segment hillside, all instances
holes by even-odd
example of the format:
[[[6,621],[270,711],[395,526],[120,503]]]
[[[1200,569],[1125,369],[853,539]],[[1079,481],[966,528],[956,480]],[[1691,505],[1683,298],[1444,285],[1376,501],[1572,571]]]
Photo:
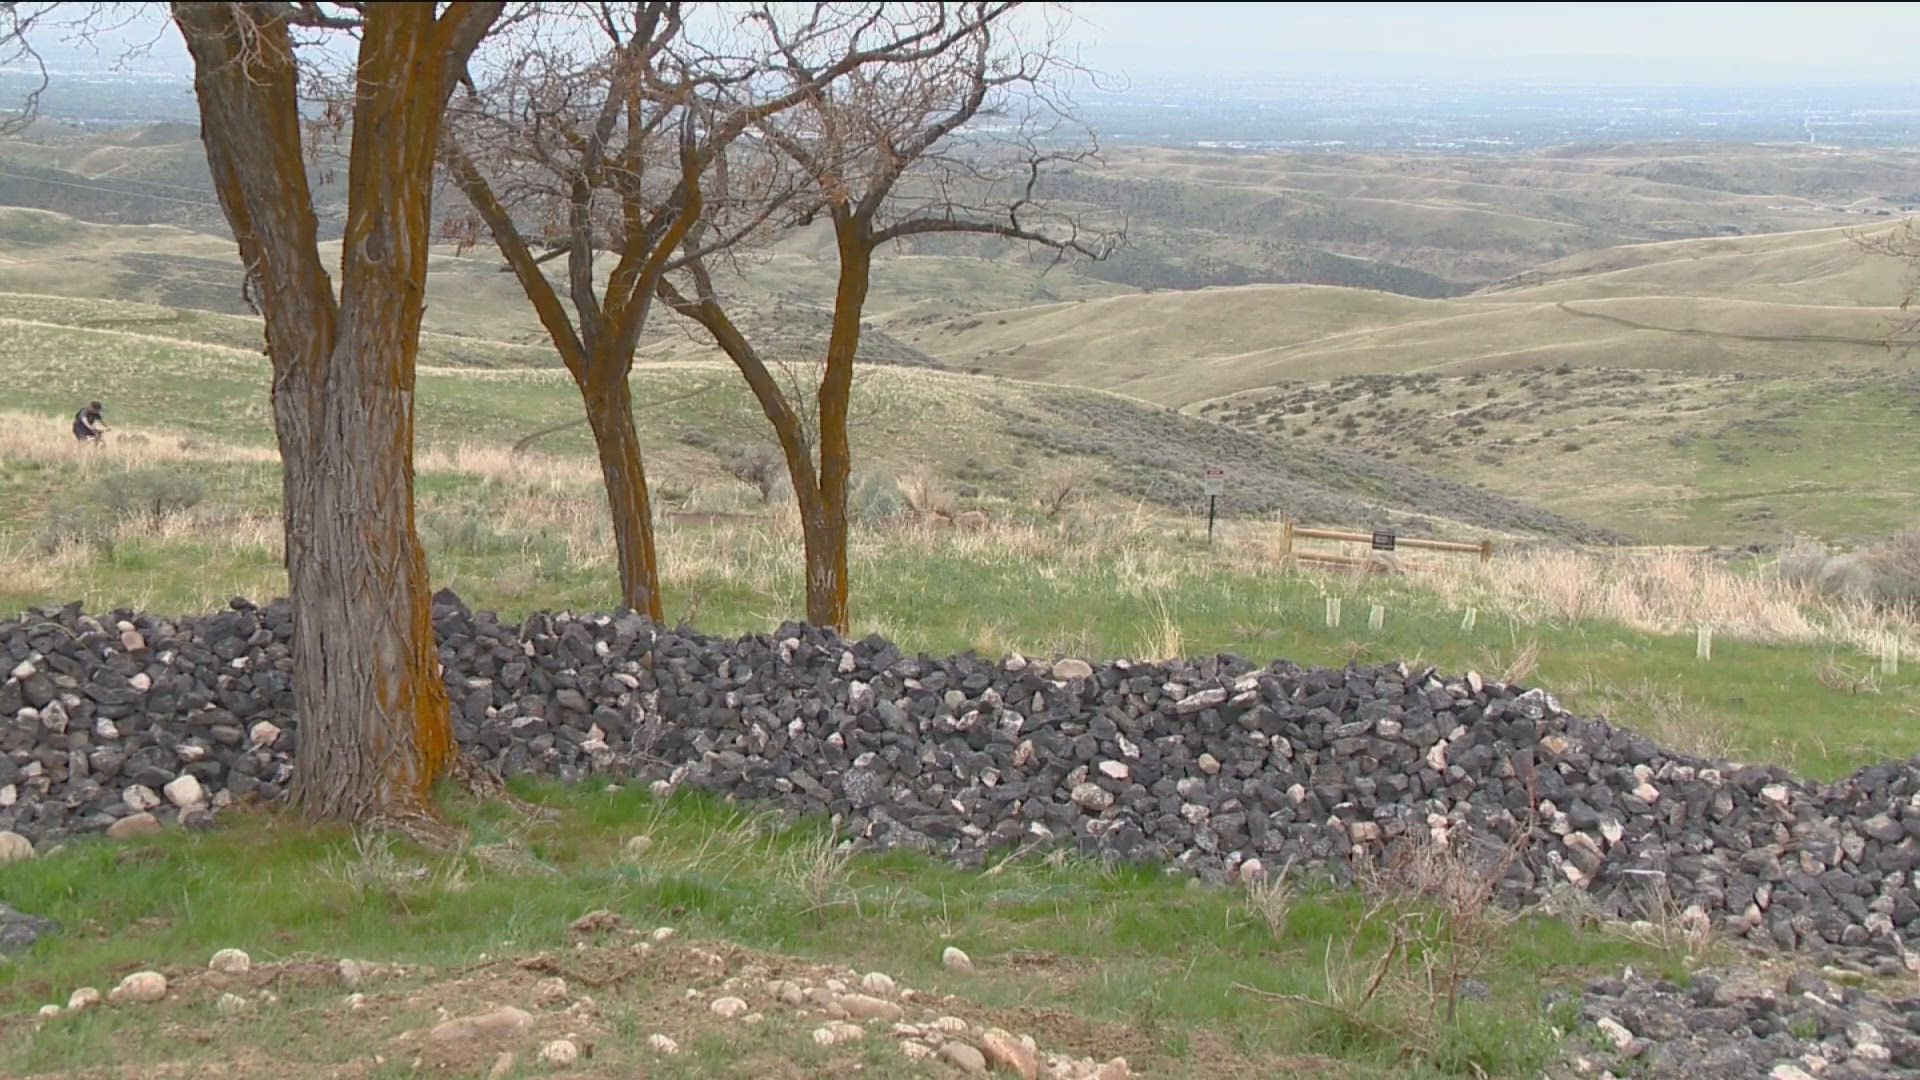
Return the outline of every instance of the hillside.
[[[1918,155],[1910,151],[1834,149],[1799,145],[1742,146],[1699,142],[1575,147],[1513,155],[1270,153],[1130,148],[1115,153],[1104,170],[1078,173],[1054,185],[1058,195],[1128,217],[1133,243],[1113,260],[1087,269],[1094,276],[1138,286],[1181,288],[1247,283],[1314,283],[1386,290],[1427,297],[1453,296],[1576,253],[1647,241],[1776,232],[1867,220],[1906,204]]]
[[[1082,169],[1050,179],[1044,194],[1063,208],[1107,225],[1125,223],[1130,243],[1107,262],[1052,276],[1086,278],[1077,289],[1190,288],[1258,283],[1324,284],[1431,297],[1455,296],[1579,253],[1650,241],[1777,232],[1859,222],[1906,204],[1917,157],[1910,151],[1778,145],[1656,143],[1574,147],[1500,156],[1421,153],[1267,153],[1121,147],[1098,170]],[[46,123],[0,143],[0,205],[48,209],[107,224],[173,224],[214,233],[225,231],[194,129],[178,122],[105,130]],[[973,239],[934,236],[900,248],[895,256],[1018,267],[1016,276],[1034,276],[1016,247]],[[314,194],[324,236],[339,227],[338,185],[323,181]],[[786,253],[820,254],[816,240],[781,244]]]
[[[1631,245],[1574,255],[1529,270],[1489,286],[1482,295],[1511,300],[1595,299],[1618,296],[1665,295],[1737,299],[1795,304],[1888,306],[1899,303],[1905,272],[1895,260],[1864,257],[1853,237],[1883,235],[1897,226],[1885,222],[1750,236]]]
[[[1418,300],[1373,291],[1310,286],[1244,286],[1030,307],[898,326],[901,338],[951,364],[1005,375],[1110,389],[1175,408],[1293,380],[1319,380],[1366,374],[1466,373],[1562,365],[1697,372],[1785,373],[1832,366],[1865,369],[1884,367],[1892,308],[1824,306],[1671,295],[1583,298],[1576,278],[1562,284],[1567,300],[1531,299],[1532,291],[1500,292],[1448,300]]]
[[[1468,487],[1430,498],[1439,477],[1502,492],[1647,540],[1708,543],[1774,539],[1785,527],[1844,538],[1906,525],[1919,485],[1901,443],[1863,452],[1819,432],[1882,436],[1906,420],[1899,384],[1875,381],[1908,365],[1885,347],[1904,279],[1899,265],[1863,255],[1851,235],[1892,226],[1919,158],[1907,151],[1671,143],[1579,146],[1526,154],[1268,153],[1123,147],[1105,168],[1058,178],[1052,196],[1098,221],[1126,217],[1130,244],[1106,264],[1057,266],[1031,252],[978,238],[934,238],[895,250],[877,269],[861,359],[868,365],[950,372],[958,381],[909,386],[875,370],[875,401],[949,395],[948,409],[876,408],[923,424],[886,427],[973,490],[1033,486],[1054,464],[1095,469],[1112,495],[1183,506],[1207,463],[1233,469],[1236,513],[1314,504],[1335,518],[1360,512],[1347,493],[1433,514],[1477,498]],[[190,127],[163,125],[117,132],[36,129],[33,139],[0,142],[0,214],[0,289],[6,318],[257,351],[257,338]],[[421,362],[447,378],[481,369],[528,369],[533,391],[521,435],[571,416],[546,337],[490,247],[434,249]],[[726,286],[744,323],[795,386],[816,379],[834,286],[831,236],[818,224],[749,254]],[[763,421],[740,397],[724,409],[670,405],[653,431],[654,451],[709,476]],[[729,371],[702,333],[658,311],[640,345],[642,394],[667,398]],[[1403,487],[1369,471],[1382,462],[1418,463],[1426,480]],[[878,432],[864,452],[884,468],[903,468]],[[677,440],[695,429],[729,445],[699,452]],[[1153,405],[1219,422],[1193,429]],[[1491,516],[1524,529],[1525,514],[1506,508]]]
[[[1554,509],[1615,528],[1643,542],[1709,545],[1777,542],[1787,533],[1848,540],[1911,528],[1920,491],[1920,448],[1907,434],[1920,419],[1920,377],[1910,371],[1755,375],[1574,367],[1569,365],[1487,375],[1360,376],[1253,391],[1197,407],[1199,414],[1275,438],[1354,449],[1502,490],[1524,490]]]
[[[1246,435],[1226,425],[1094,391],[1041,386],[895,365],[874,365],[857,377],[854,402],[856,455],[863,472],[896,475],[931,468],[965,498],[990,505],[1023,502],[1058,474],[1080,472],[1110,498],[1168,509],[1191,510],[1206,466],[1224,465],[1234,477],[1229,512],[1237,516],[1295,515],[1303,519],[1428,531],[1445,527],[1597,540],[1607,535],[1508,498],[1349,450],[1302,447]],[[265,448],[271,446],[265,364],[256,347],[236,343],[238,321],[123,303],[0,295],[0,379],[17,388],[10,407],[46,417],[46,439],[66,439],[63,419],[76,402],[96,397],[108,403],[110,422]],[[762,445],[766,422],[730,365],[709,360],[648,362],[634,373],[637,420],[661,496],[670,506],[702,488],[739,489],[726,468],[731,457]],[[423,449],[498,448],[581,415],[577,392],[557,367],[480,367],[449,363],[473,342],[435,337],[419,375],[418,438]],[[544,452],[585,459],[592,450],[583,429],[570,426],[539,442]]]

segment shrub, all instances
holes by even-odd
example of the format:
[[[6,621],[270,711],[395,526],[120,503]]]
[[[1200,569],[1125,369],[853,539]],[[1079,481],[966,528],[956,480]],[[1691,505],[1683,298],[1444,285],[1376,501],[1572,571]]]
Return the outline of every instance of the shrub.
[[[469,508],[456,511],[431,514],[424,522],[426,535],[435,542],[442,553],[484,554],[497,547],[500,541],[490,517],[482,511]]]
[[[698,449],[707,450],[713,450],[718,446],[718,439],[702,429],[695,428],[684,430],[676,436],[678,442],[684,445]]]
[[[1864,601],[1887,607],[1920,608],[1920,530],[1906,530],[1854,552],[1831,554],[1818,544],[1800,543],[1780,553],[1777,562],[1778,574],[1784,582],[1834,599]]]
[[[1808,542],[1799,542],[1781,551],[1777,559],[1777,571],[1780,578],[1785,583],[1798,588],[1812,588],[1816,587],[1829,556],[1827,550],[1819,544]]]
[[[923,517],[952,517],[956,507],[956,497],[941,481],[937,473],[929,468],[922,467],[914,470],[897,482],[898,491],[908,507]]]
[[[855,475],[850,478],[848,508],[850,518],[857,523],[867,524],[898,516],[906,510],[907,504],[896,481],[885,475]]]
[[[148,468],[107,474],[96,481],[90,493],[94,502],[121,517],[147,515],[158,517],[170,512],[186,510],[204,501],[206,491],[204,481],[195,474],[172,469]]]
[[[56,502],[48,508],[35,534],[36,547],[43,555],[52,555],[64,546],[77,546],[109,557],[113,555],[115,530],[113,520],[96,506],[86,503],[68,503]]]
[[[729,460],[728,469],[735,478],[755,488],[759,492],[763,502],[771,501],[772,494],[779,481],[785,476],[784,461],[771,447],[755,446],[738,452]]]
[[[1874,597],[1878,602],[1892,606],[1920,607],[1920,529],[1911,529],[1895,535],[1869,549],[1865,554],[1865,560],[1874,574]]]

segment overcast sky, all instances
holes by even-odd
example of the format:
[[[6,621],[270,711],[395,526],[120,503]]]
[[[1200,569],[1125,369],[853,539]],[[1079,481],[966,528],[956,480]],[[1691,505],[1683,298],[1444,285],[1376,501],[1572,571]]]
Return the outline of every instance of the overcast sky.
[[[1894,79],[1920,81],[1920,62],[1904,53],[1920,36],[1920,3],[1113,3],[1089,2],[1069,5],[1075,14],[1070,37],[1102,68],[1138,73],[1232,71],[1417,75],[1430,74],[1592,79],[1789,82],[1816,79]],[[185,63],[176,34],[166,33],[155,57]],[[164,9],[153,5],[153,18],[164,18]]]
[[[1920,37],[1920,5],[1890,3],[1080,3],[1077,36],[1091,47],[1110,47],[1141,65],[1177,69],[1239,61],[1234,66],[1254,66],[1263,57],[1320,53],[1348,63],[1359,53],[1368,61],[1412,74],[1425,67],[1448,73],[1587,76],[1607,69],[1637,77],[1785,80],[1810,76],[1920,77],[1920,65],[1906,47]],[[1498,62],[1517,58],[1527,62],[1516,70]],[[1568,68],[1551,62],[1562,57],[1580,61]],[[1153,51],[1166,52],[1165,63],[1155,63]]]

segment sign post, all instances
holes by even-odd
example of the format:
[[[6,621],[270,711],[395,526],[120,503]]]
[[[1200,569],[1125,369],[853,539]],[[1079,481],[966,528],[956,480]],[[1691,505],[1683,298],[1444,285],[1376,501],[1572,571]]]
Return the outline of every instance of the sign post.
[[[1205,471],[1204,490],[1208,498],[1208,541],[1210,547],[1213,541],[1216,515],[1217,498],[1223,493],[1225,471],[1222,467],[1211,466]]]

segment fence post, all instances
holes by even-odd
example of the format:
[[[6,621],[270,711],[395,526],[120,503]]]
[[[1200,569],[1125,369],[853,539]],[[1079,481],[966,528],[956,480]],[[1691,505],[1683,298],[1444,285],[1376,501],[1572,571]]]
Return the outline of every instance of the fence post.
[[[1471,607],[1467,607],[1461,623],[1461,630],[1464,632],[1472,632],[1477,624],[1477,608]]]
[[[1326,600],[1326,623],[1329,628],[1339,628],[1341,621],[1341,598],[1328,596]]]
[[[1696,658],[1703,661],[1710,661],[1712,649],[1712,630],[1710,626],[1703,625],[1697,628],[1696,639]]]
[[[1480,563],[1484,566],[1490,563],[1492,552],[1492,542],[1490,538],[1488,539],[1483,539],[1480,546]]]
[[[1897,636],[1889,635],[1883,641],[1881,652],[1881,673],[1887,675],[1898,675],[1899,667],[1901,645],[1900,640]]]
[[[1374,604],[1371,608],[1369,616],[1369,628],[1374,631],[1382,631],[1384,624],[1384,605]]]
[[[1280,557],[1282,561],[1290,559],[1293,553],[1294,539],[1294,523],[1290,517],[1283,522]]]

